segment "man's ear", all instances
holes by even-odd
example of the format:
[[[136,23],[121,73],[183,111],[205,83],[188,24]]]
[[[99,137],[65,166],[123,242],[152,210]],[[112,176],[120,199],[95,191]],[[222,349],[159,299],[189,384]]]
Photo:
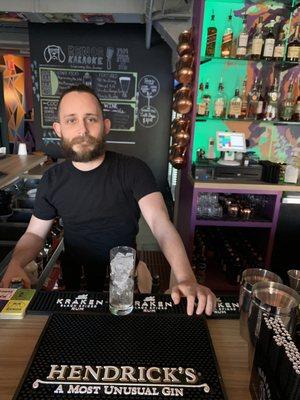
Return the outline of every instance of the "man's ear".
[[[104,125],[104,129],[103,131],[106,136],[109,132],[111,128],[111,121],[108,119],[104,119],[103,123]]]
[[[61,126],[59,122],[54,122],[52,126],[53,128],[53,129],[58,136],[61,137]]]

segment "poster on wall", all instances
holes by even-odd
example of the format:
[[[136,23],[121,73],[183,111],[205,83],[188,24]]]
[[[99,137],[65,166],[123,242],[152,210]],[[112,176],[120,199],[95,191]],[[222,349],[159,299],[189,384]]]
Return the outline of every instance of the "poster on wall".
[[[153,31],[153,44],[148,51],[145,46],[145,27],[137,24],[107,24],[102,26],[83,24],[49,24],[29,24],[30,51],[35,114],[35,127],[37,148],[43,150],[53,158],[62,158],[60,140],[53,131],[52,124],[57,118],[56,113],[58,101],[63,91],[74,85],[85,84],[93,89],[103,104],[104,117],[111,119],[111,130],[106,140],[108,149],[135,156],[145,160],[152,169],[160,186],[166,182],[167,170],[172,93],[171,50]]]

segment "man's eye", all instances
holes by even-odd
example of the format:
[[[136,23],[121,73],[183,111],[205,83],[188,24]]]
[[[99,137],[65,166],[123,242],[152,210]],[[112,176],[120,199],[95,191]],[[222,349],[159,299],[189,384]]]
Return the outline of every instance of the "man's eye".
[[[67,119],[66,122],[68,124],[73,124],[77,121],[76,120],[75,118],[69,118],[71,119]]]
[[[97,122],[98,119],[95,117],[88,117],[87,120],[89,123],[93,123]]]

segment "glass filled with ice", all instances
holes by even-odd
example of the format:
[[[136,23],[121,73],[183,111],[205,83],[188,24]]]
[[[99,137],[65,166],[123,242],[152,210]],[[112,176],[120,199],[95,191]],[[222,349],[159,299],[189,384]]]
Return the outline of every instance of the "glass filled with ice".
[[[133,248],[125,246],[118,246],[110,250],[110,275],[109,298],[109,308],[111,313],[115,315],[128,315],[133,309],[134,279],[136,252]]]

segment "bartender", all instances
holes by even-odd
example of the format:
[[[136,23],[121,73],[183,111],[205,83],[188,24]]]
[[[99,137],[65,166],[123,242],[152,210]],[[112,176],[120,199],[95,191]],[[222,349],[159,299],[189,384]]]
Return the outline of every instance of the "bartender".
[[[105,150],[105,137],[109,132],[111,124],[109,120],[103,118],[101,102],[90,88],[84,85],[79,85],[68,89],[62,94],[58,104],[58,121],[53,123],[53,129],[60,138],[66,160],[52,167],[43,175],[37,193],[34,212],[26,231],[17,243],[11,260],[1,283],[2,287],[8,287],[12,278],[21,277],[25,287],[30,287],[30,281],[24,270],[25,266],[36,257],[43,246],[54,219],[59,216],[63,219],[65,254],[62,261],[62,270],[64,282],[67,290],[79,290],[82,266],[87,280],[88,290],[102,291],[109,259],[109,250],[113,247],[120,245],[135,247],[135,238],[138,231],[138,222],[141,212],[158,242],[176,277],[177,285],[172,290],[172,299],[176,305],[182,296],[187,297],[187,314],[192,315],[194,311],[196,298],[198,302],[196,314],[211,314],[216,304],[216,299],[210,289],[197,283],[180,237],[170,220],[162,195],[158,190],[152,173],[148,166],[141,160]]]

